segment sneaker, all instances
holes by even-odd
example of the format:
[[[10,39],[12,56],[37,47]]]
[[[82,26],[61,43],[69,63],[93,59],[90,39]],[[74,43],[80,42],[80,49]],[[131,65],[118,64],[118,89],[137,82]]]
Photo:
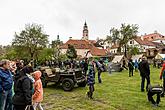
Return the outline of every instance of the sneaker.
[[[158,107],[158,104],[152,104],[153,107]]]

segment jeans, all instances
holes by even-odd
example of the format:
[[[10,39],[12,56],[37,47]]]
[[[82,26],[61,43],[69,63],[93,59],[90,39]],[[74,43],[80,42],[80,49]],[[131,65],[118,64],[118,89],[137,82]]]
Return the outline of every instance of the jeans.
[[[148,97],[148,100],[151,101],[152,104],[159,104],[160,100],[160,95],[161,93],[160,92],[156,92],[148,91],[148,95],[147,93]],[[152,98],[154,97],[152,96],[157,95],[156,101]]]
[[[8,90],[7,90],[0,93],[0,110],[13,110],[12,103],[12,89]]]
[[[145,79],[147,80],[146,90],[148,90],[148,86],[150,83],[150,76],[142,76],[141,79],[142,77],[141,82],[141,91],[144,91],[144,87]]]
[[[87,92],[88,97],[92,99],[93,98],[92,95],[93,97],[94,88],[94,84],[90,84],[89,87],[89,92]]]
[[[98,82],[101,83],[102,83],[101,76],[101,72],[103,71],[99,70],[98,71]]]
[[[133,76],[133,69],[129,69],[129,77]]]

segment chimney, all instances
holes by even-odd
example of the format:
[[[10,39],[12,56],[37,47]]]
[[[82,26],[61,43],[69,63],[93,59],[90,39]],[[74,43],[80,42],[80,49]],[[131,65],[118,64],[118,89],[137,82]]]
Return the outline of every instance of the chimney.
[[[73,37],[69,37],[69,40],[73,39],[71,38]]]
[[[157,30],[155,30],[154,32],[156,35],[157,31]]]

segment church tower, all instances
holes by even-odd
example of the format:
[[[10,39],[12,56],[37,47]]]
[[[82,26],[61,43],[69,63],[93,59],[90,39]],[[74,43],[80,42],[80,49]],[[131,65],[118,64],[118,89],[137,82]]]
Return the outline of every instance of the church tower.
[[[82,40],[88,40],[88,27],[86,23],[86,20],[85,23],[83,27],[83,35]]]

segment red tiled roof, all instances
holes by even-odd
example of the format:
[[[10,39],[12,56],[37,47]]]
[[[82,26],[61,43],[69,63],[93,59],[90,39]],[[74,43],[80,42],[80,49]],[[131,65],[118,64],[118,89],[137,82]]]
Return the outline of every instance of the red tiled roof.
[[[153,42],[145,40],[143,40],[139,37],[136,37],[138,38],[133,39],[141,45],[154,46],[156,45],[153,43]]]
[[[75,49],[89,49],[89,50],[91,54],[91,55],[96,56],[105,56],[106,55],[106,51],[103,49],[99,49],[92,44],[96,42],[97,41],[92,40],[75,40],[71,39],[69,40],[59,48],[63,49],[67,49],[68,48],[68,44],[73,45]]]
[[[96,56],[105,56],[106,54],[106,50],[104,49],[99,49],[96,47],[94,47],[90,49],[90,51],[91,55]]]
[[[151,34],[145,35],[143,36],[144,40],[152,41],[154,40],[161,39],[159,40],[164,39],[165,39],[165,36],[162,35],[158,33],[153,33]]]
[[[96,40],[89,40],[89,42],[91,42],[93,44],[97,43],[96,42]]]
[[[75,40],[71,39],[69,40],[59,48],[63,49],[67,49],[68,48],[68,44],[73,45],[75,49],[89,49],[94,46],[93,45],[93,44],[86,40]]]

